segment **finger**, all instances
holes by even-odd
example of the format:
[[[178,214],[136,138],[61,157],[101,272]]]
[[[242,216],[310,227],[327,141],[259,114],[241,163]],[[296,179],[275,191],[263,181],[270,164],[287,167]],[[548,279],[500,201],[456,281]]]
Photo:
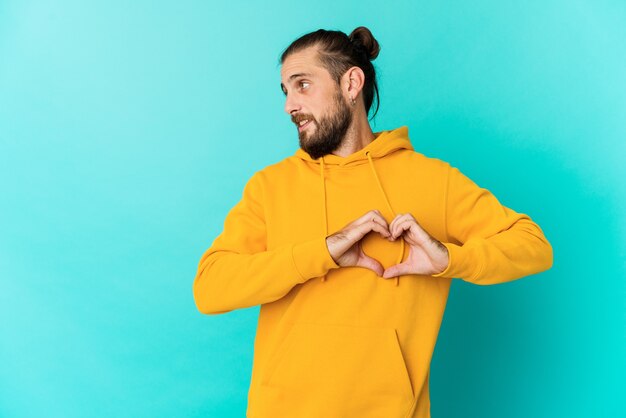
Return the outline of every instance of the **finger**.
[[[360,257],[357,262],[357,266],[367,268],[375,272],[379,277],[383,275],[384,267],[375,259],[367,255],[361,250],[360,253]]]
[[[376,217],[381,215],[376,211],[378,210],[370,210],[364,214],[360,217],[353,221],[354,226],[355,225],[359,225],[369,221]]]
[[[372,231],[379,233],[382,237],[388,238],[390,235],[389,231],[384,227],[373,221],[369,221],[369,222],[354,226],[347,230],[336,234],[339,242],[343,251],[342,253],[348,250],[353,245],[359,241],[367,234]]]
[[[406,215],[404,214],[397,214],[394,218],[389,224],[390,230],[391,228],[391,227],[397,223],[399,219],[403,218]]]
[[[428,234],[415,219],[411,214],[404,220],[397,223],[394,230],[390,231],[394,238],[404,234],[408,236],[410,243],[415,244],[422,244],[427,240],[429,236]],[[404,233],[409,229],[409,235]]]
[[[400,220],[394,225],[390,231],[390,233],[393,239],[395,239],[404,233],[404,232],[412,227],[412,225],[415,225],[415,221],[411,218],[405,218],[401,220]]]
[[[367,222],[373,220],[385,227],[388,228],[388,224],[386,220],[382,215],[380,211],[376,209],[367,212],[359,218],[352,222],[353,225],[359,225]]]
[[[405,274],[411,274],[415,273],[414,269],[406,260],[405,262],[388,267],[383,273],[382,278],[391,278],[399,276]]]
[[[384,237],[389,237],[390,233],[385,225],[384,227],[378,223],[374,221],[370,221],[370,222],[362,224],[358,226],[359,230],[359,235],[362,237],[371,231],[377,232]]]
[[[377,212],[376,215],[372,220],[382,226],[385,230],[389,231],[389,226],[386,220],[382,215],[380,212],[376,211]]]
[[[389,230],[389,226],[386,220],[382,215],[382,213],[378,210],[373,210],[369,212],[369,218],[366,218],[366,222],[371,220],[372,221],[380,225],[386,229],[387,231]]]
[[[389,230],[392,235],[393,239],[396,237],[401,234],[401,231],[398,235],[394,236],[393,232],[397,226],[399,224],[413,217],[409,214],[398,214],[390,224],[389,226]]]

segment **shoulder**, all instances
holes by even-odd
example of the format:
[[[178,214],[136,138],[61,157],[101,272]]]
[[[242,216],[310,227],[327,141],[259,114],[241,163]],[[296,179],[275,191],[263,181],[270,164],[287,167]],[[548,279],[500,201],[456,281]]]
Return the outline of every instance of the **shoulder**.
[[[452,166],[450,163],[434,156],[430,156],[412,149],[411,150],[407,149],[397,153],[400,162],[409,165],[413,171],[413,169],[427,172],[438,175],[446,175]]]
[[[270,184],[275,186],[279,183],[285,180],[302,166],[303,162],[302,160],[295,156],[289,156],[277,162],[268,165],[254,172],[248,181],[255,184],[259,187],[266,187]]]

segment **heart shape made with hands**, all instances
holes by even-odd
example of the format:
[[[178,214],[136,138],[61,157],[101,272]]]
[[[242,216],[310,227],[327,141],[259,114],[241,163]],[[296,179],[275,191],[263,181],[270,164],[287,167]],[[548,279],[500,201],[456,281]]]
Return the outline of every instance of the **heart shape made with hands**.
[[[383,273],[383,278],[389,278],[407,274],[433,275],[443,271],[448,266],[449,258],[447,247],[430,235],[416,220],[410,212],[403,214],[398,214],[389,225],[390,240],[403,239],[409,248],[409,254],[407,260],[389,267]]]
[[[411,214],[398,214],[389,225],[378,210],[373,210],[347,225],[340,231],[326,238],[330,254],[339,266],[354,266],[367,268],[373,271],[379,276],[385,278],[391,278],[406,274],[414,274],[429,275],[441,272],[447,267],[449,258],[448,250],[442,243],[435,239],[423,229]],[[363,244],[376,241],[366,239],[372,232],[376,232],[382,237],[392,242],[402,238],[409,248],[409,254],[407,259],[400,263],[384,268],[380,261],[366,253],[363,248]],[[375,247],[367,251],[375,254]]]
[[[371,269],[381,278],[385,270],[407,259],[408,253],[408,246],[402,236],[394,240],[389,239],[387,236],[376,232],[370,232],[359,241],[360,249],[364,255],[376,261],[381,267],[381,269]]]

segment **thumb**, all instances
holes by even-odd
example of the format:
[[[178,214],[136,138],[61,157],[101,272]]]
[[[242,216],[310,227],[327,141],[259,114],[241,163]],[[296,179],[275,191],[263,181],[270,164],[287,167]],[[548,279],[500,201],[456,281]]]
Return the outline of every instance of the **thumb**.
[[[410,274],[411,272],[410,264],[406,260],[405,262],[388,267],[383,273],[383,278],[391,278],[399,276],[405,274]]]
[[[370,257],[363,253],[362,252],[356,266],[367,268],[375,272],[379,277],[382,276],[384,269],[382,265],[374,258]]]

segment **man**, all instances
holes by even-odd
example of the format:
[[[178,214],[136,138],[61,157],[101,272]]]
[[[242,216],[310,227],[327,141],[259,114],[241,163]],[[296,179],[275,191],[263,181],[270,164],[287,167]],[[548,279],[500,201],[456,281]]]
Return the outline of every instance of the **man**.
[[[216,314],[261,304],[256,337],[247,416],[251,418],[343,418],[350,417],[403,418],[430,417],[428,382],[430,363],[453,277],[483,285],[505,282],[551,268],[553,250],[538,225],[527,216],[505,207],[487,190],[479,187],[449,163],[417,153],[410,144],[407,127],[373,133],[366,118],[378,90],[371,61],[378,55],[379,47],[369,30],[360,26],[348,36],[342,32],[321,30],[299,37],[281,56],[281,87],[286,97],[285,110],[297,126],[300,146],[296,154],[256,172],[246,184],[241,201],[227,215],[224,229],[201,258],[193,287],[195,303],[203,314]]]

